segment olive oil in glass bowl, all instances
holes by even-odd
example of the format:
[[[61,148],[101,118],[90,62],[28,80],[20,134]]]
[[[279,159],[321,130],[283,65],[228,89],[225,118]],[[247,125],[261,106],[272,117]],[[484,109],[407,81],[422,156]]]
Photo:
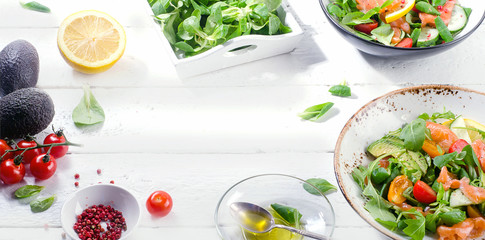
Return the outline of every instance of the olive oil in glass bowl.
[[[247,178],[235,184],[226,191],[221,198],[216,208],[215,217],[216,228],[219,235],[223,240],[303,240],[302,236],[298,234],[289,232],[288,230],[275,228],[269,232],[265,233],[254,233],[243,229],[231,214],[230,205],[235,202],[246,202],[258,205],[269,211],[275,219],[275,223],[290,226],[288,223],[271,208],[271,204],[279,204],[297,209],[301,214],[300,226],[291,226],[304,230],[310,231],[325,236],[330,237],[333,233],[335,217],[333,209],[330,203],[323,194],[312,195],[302,187],[307,183],[303,180],[292,176],[280,174],[265,174]]]

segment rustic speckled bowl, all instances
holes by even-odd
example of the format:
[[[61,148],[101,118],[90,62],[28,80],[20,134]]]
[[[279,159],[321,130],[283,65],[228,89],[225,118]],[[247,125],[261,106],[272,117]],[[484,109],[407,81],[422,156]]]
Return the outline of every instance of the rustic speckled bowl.
[[[362,107],[350,118],[344,127],[338,139],[335,150],[334,161],[336,177],[340,188],[348,202],[357,213],[372,226],[384,234],[394,239],[405,239],[405,237],[384,227],[374,220],[364,208],[365,199],[361,195],[361,189],[354,181],[351,175],[352,170],[361,164],[366,166],[373,159],[366,154],[366,148],[369,144],[383,136],[390,131],[394,130],[413,120],[422,113],[442,112],[444,108],[458,114],[480,121],[485,121],[485,112],[483,108],[485,104],[485,93],[459,87],[442,85],[423,85],[396,90],[373,100]],[[430,235],[424,239],[435,239]]]
[[[399,48],[385,45],[375,42],[366,40],[359,37],[350,31],[343,25],[332,15],[327,10],[327,6],[332,0],[319,0],[322,10],[332,26],[350,43],[359,50],[365,53],[381,57],[405,59],[418,59],[424,57],[430,57],[448,50],[462,42],[472,34],[481,25],[485,18],[485,1],[481,0],[459,0],[461,5],[472,9],[472,13],[465,28],[458,35],[453,41],[435,46],[420,48]]]

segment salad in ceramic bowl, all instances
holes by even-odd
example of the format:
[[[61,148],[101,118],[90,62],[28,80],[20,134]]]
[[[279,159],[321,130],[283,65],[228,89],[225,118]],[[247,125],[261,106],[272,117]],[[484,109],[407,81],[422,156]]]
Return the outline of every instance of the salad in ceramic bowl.
[[[335,168],[340,188],[351,205],[362,217],[383,233],[393,238],[430,239],[471,239],[484,236],[485,230],[485,139],[485,126],[478,121],[485,121],[483,112],[477,112],[485,100],[485,94],[461,88],[446,86],[421,86],[397,90],[375,100],[365,106],[349,120],[339,138],[335,153]],[[447,106],[445,111],[442,106]]]

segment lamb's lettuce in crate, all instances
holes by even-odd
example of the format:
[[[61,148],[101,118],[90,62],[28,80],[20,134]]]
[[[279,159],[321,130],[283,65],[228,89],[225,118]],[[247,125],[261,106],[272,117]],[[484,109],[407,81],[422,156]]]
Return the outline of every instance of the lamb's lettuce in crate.
[[[192,56],[206,51],[235,37],[252,34],[267,35],[271,35],[284,34],[293,31],[289,27],[284,25],[284,17],[277,10],[281,3],[281,0],[176,0],[148,0],[156,21],[160,23],[163,33],[176,52],[182,52],[185,57]]]

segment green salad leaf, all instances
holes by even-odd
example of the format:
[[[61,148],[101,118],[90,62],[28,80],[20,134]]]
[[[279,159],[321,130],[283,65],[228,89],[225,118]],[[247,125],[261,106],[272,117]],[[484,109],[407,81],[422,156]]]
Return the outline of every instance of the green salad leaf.
[[[392,38],[394,34],[394,30],[391,28],[390,24],[384,24],[380,26],[371,31],[372,37],[374,37],[374,39],[385,45],[390,45],[391,43]]]
[[[425,225],[426,221],[424,216],[419,212],[415,209],[414,208],[409,211],[406,211],[414,216],[414,218],[405,219],[404,221],[407,225],[403,230],[404,234],[405,233],[414,240],[422,240],[425,235]]]
[[[441,18],[442,17],[436,17],[435,20],[436,27],[442,39],[446,42],[450,42],[454,39],[451,33],[448,28],[444,22]]]
[[[426,123],[423,119],[419,118],[414,120],[410,123],[406,125],[403,129],[400,134],[400,138],[404,140],[404,147],[409,150],[414,151],[420,151],[423,145],[425,139],[425,135]]]
[[[53,196],[37,200],[30,202],[31,211],[35,213],[41,212],[45,211],[51,207],[55,200],[56,195],[53,195]]]
[[[23,8],[28,9],[34,11],[42,12],[46,13],[50,13],[51,9],[46,6],[42,4],[35,1],[31,1],[26,3],[20,2],[20,4]]]
[[[326,180],[322,178],[311,178],[306,180],[306,182],[307,182],[314,186],[315,187],[313,187],[308,184],[307,183],[303,184],[304,189],[308,192],[314,195],[320,195],[320,192],[325,194],[331,191],[333,191],[337,189],[337,187],[330,183]],[[314,189],[316,188],[320,191],[319,193],[318,191]]]
[[[294,226],[299,226],[302,215],[297,209],[291,207],[276,203],[272,204],[271,203],[271,207],[277,214],[291,225]]]
[[[14,193],[17,198],[25,198],[30,197],[36,195],[42,191],[45,187],[44,186],[30,185],[26,185],[22,187],[21,187],[14,192],[16,193]]]
[[[451,209],[450,211],[441,213],[439,216],[443,223],[447,225],[448,226],[452,226],[465,220],[466,218],[466,214],[465,212],[460,210],[461,209]]]
[[[415,4],[416,9],[422,12],[433,15],[438,16],[440,16],[441,15],[439,11],[434,7],[426,1],[420,1]]]
[[[332,95],[344,97],[348,97],[351,96],[351,90],[349,86],[347,84],[345,80],[344,82],[338,85],[335,85],[330,88],[329,91]]]
[[[331,102],[326,102],[326,103],[315,105],[304,110],[304,112],[298,114],[298,116],[305,120],[316,121],[320,118],[327,112],[331,109],[334,104]]]
[[[103,109],[97,101],[90,89],[88,85],[83,86],[84,91],[84,95],[77,107],[73,111],[72,118],[75,124],[82,125],[91,125],[99,123],[104,122],[105,118],[105,114]]]

